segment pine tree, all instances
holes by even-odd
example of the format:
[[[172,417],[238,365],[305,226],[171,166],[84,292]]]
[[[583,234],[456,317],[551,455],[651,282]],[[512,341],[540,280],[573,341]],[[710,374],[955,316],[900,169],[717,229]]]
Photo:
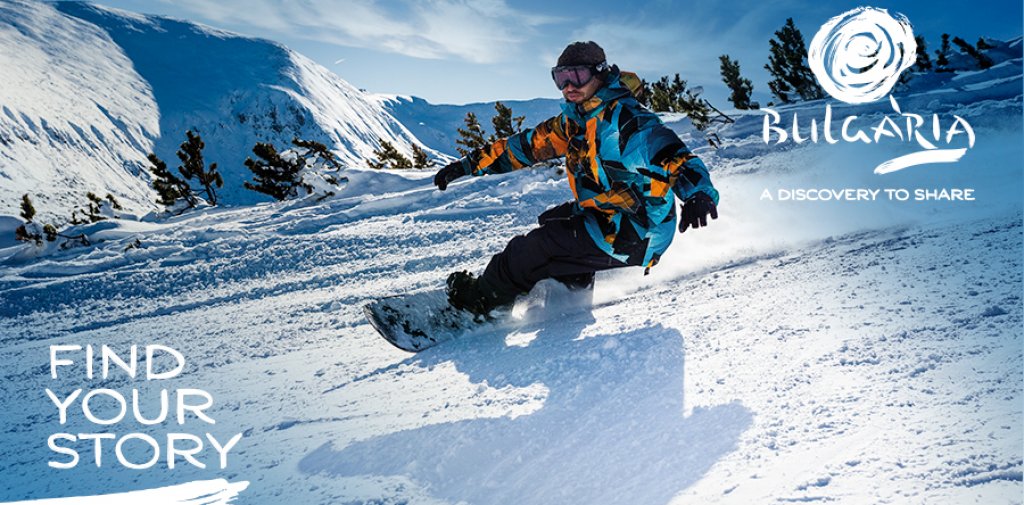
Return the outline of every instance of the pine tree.
[[[750,109],[750,99],[753,87],[751,80],[741,77],[739,62],[731,59],[728,55],[721,55],[720,60],[721,64],[720,68],[723,81],[729,88],[731,92],[729,99],[737,109]]]
[[[923,36],[917,35],[916,34],[915,39],[917,47],[916,57],[916,61],[912,69],[916,72],[926,72],[932,70],[932,63],[926,48],[926,42]]]
[[[309,182],[319,177],[328,184],[335,185],[339,183],[338,179],[327,173],[320,171],[316,160],[322,160],[324,165],[328,165],[337,171],[343,168],[329,149],[323,144],[315,141],[296,138],[290,142],[297,148],[278,153],[275,147],[268,143],[256,143],[252,150],[258,159],[247,158],[243,164],[254,174],[254,181],[242,183],[245,188],[272,196],[279,201],[300,196],[299,188],[304,189],[307,194],[316,192],[316,188]],[[308,173],[307,167],[319,170],[314,174]],[[335,193],[328,191],[322,195],[325,197]]]
[[[650,82],[646,81],[645,79],[641,79],[640,91],[637,93],[636,98],[638,102],[643,106],[649,109],[651,108],[651,97],[653,93],[653,90]]]
[[[19,241],[32,242],[41,247],[44,237],[46,241],[52,242],[56,240],[58,236],[87,242],[83,235],[80,239],[76,237],[68,237],[59,233],[56,227],[51,224],[42,224],[34,221],[36,213],[34,206],[28,194],[22,196],[21,211],[21,216],[26,222],[15,229],[15,239]],[[111,194],[107,196],[113,198]]]
[[[296,189],[301,183],[298,173],[305,165],[305,159],[301,158],[291,161],[283,159],[272,144],[266,143],[256,143],[252,150],[258,159],[247,158],[244,162],[245,166],[254,174],[255,184],[247,181],[242,184],[245,188],[272,196],[278,200],[284,200],[291,196],[295,196]]]
[[[186,180],[195,179],[203,186],[207,202],[211,205],[217,205],[217,199],[216,188],[222,187],[223,179],[217,171],[217,163],[212,163],[207,170],[202,153],[205,145],[200,136],[189,130],[186,132],[187,140],[181,144],[180,149],[177,153],[178,158],[182,161],[179,171]]]
[[[773,94],[783,103],[790,103],[798,96],[804,100],[812,100],[824,97],[824,93],[806,62],[807,51],[802,34],[795,26],[792,18],[788,18],[784,26],[779,30],[775,32],[775,38],[770,40],[770,49],[769,64],[764,66],[774,78],[769,83],[769,87]]]
[[[57,228],[53,225],[48,223],[43,226],[44,233],[47,241],[51,242],[55,241],[59,234]]]
[[[149,153],[148,158],[152,166],[150,170],[155,177],[152,183],[153,188],[158,192],[159,200],[156,202],[168,207],[175,205],[176,201],[180,199],[185,199],[189,207],[193,207],[197,203],[191,190],[185,181],[177,177],[167,169],[166,163],[159,159],[154,153]]]
[[[650,110],[656,113],[672,113],[676,112],[676,106],[675,93],[669,80],[669,76],[663,76],[650,86]]]
[[[28,194],[24,194],[22,198],[20,215],[26,222],[15,229],[15,239],[19,241],[34,242],[37,246],[42,245],[42,238],[38,231],[38,226],[34,225],[33,222],[36,212]]]
[[[106,219],[101,213],[101,207],[103,200],[92,192],[88,192],[86,194],[88,201],[83,212],[88,220],[89,223],[93,223]]]
[[[489,137],[489,142],[493,142],[498,139],[507,138],[521,131],[523,121],[525,120],[525,116],[512,117],[512,109],[499,101],[495,103],[496,115],[492,118],[492,122],[494,129],[494,133]]]
[[[700,93],[689,88],[686,80],[681,79],[678,73],[670,80],[668,76],[663,76],[651,85],[650,109],[655,112],[673,112],[686,114],[696,128],[703,131],[710,122],[710,110],[706,102],[700,97]]]
[[[473,151],[480,149],[486,146],[487,142],[485,138],[485,133],[474,113],[468,112],[464,120],[466,127],[465,129],[461,128],[457,130],[460,136],[456,141],[457,144],[464,147],[457,147],[457,151],[463,156],[467,156]]]
[[[25,242],[33,242],[38,246],[42,246],[42,236],[34,231],[29,231],[29,227],[32,223],[26,223],[15,229],[15,240]]]
[[[683,112],[687,115],[694,127],[700,131],[705,131],[710,124],[711,117],[710,110],[705,101],[695,95],[686,99],[683,104]]]
[[[316,178],[333,187],[347,182],[349,178],[339,176],[331,171],[339,172],[344,168],[338,160],[333,152],[328,149],[326,145],[315,141],[299,139],[297,137],[292,139],[292,144],[300,150],[298,156],[304,160],[307,167],[317,168],[317,173],[309,174],[313,183],[306,179],[306,175],[302,176],[301,185],[310,193],[321,193],[320,199],[334,195],[335,191],[325,189],[323,185],[315,183]],[[323,161],[319,166],[317,160]]]
[[[936,72],[949,72],[953,71],[949,67],[948,55],[950,50],[949,34],[945,33],[941,37],[942,42],[939,50],[936,51]]]
[[[430,168],[436,166],[433,160],[429,158],[428,154],[417,144],[412,144],[413,158],[413,166],[419,168]]]
[[[328,149],[326,145],[315,141],[296,138],[292,139],[292,145],[307,150],[302,156],[308,160],[313,157],[317,157],[323,160],[328,165],[335,169],[340,170],[343,168],[336,158],[333,152]]]
[[[21,209],[20,216],[27,222],[31,222],[36,214],[36,211],[34,207],[28,194],[24,194],[22,198]]]
[[[991,67],[994,63],[992,59],[981,53],[973,46],[968,43],[963,39],[959,37],[953,37],[953,43],[957,45],[961,50],[963,52],[975,59],[981,69],[986,69]]]
[[[112,194],[108,193],[105,198],[111,205],[113,209],[118,210],[123,210],[123,208]]]
[[[413,168],[413,162],[398,151],[393,144],[381,138],[379,141],[381,147],[373,152],[376,159],[368,162],[370,167],[376,169],[388,168],[401,169],[406,169]]]
[[[983,37],[979,37],[978,42],[977,40],[976,47],[978,51],[981,51],[995,48],[994,46],[987,42]]]
[[[700,97],[700,93],[695,91],[691,88],[687,88],[686,81],[681,81],[678,88],[680,92],[677,99],[677,103],[678,111],[686,114],[695,128],[700,131],[704,131],[710,123],[710,110],[705,100]]]
[[[70,224],[74,225],[95,223],[99,221],[106,220],[109,215],[113,215],[113,210],[123,210],[123,208],[112,194],[108,193],[105,198],[101,198],[92,192],[87,192],[86,195],[87,200],[84,207],[80,209],[73,210],[70,222]],[[83,217],[82,219],[78,218],[80,213]]]
[[[687,81],[681,79],[680,74],[676,73],[673,78],[670,88],[674,112],[686,112],[686,99],[689,92],[687,88]]]

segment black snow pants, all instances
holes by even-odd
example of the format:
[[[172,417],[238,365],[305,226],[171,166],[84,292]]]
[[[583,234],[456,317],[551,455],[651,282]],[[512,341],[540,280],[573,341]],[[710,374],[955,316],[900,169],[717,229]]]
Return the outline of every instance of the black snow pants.
[[[481,287],[492,290],[503,300],[513,300],[517,294],[529,292],[541,279],[553,278],[574,289],[588,288],[592,286],[595,272],[629,265],[610,256],[596,246],[585,228],[583,215],[572,215],[572,201],[546,210],[538,218],[539,227],[524,235],[514,237],[500,254],[494,255],[480,278]]]

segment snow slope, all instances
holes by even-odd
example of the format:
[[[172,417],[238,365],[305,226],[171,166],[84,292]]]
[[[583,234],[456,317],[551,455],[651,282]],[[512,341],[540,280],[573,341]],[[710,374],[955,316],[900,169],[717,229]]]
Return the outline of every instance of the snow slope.
[[[638,269],[601,273],[592,306],[573,309],[547,303],[559,290],[546,282],[518,303],[512,331],[485,331],[413,356],[391,348],[366,324],[359,307],[372,297],[437,288],[454,268],[481,269],[510,236],[530,230],[538,213],[571,197],[567,186],[553,167],[457,182],[442,194],[432,187],[429,173],[354,170],[345,192],[332,199],[210,209],[155,223],[108,224],[108,241],[27,261],[6,260],[0,268],[0,396],[5,402],[0,460],[6,500],[125,491],[221,478],[241,489],[236,503],[589,503],[1020,503],[1024,484],[1022,450],[1024,235],[1021,59],[986,73],[950,76],[947,84],[897,95],[905,109],[965,117],[977,131],[977,144],[957,164],[915,167],[881,177],[870,172],[877,163],[916,149],[907,143],[766,145],[760,140],[761,113],[750,113],[720,132],[726,145],[717,151],[703,146],[685,120],[672,122],[709,165],[722,196],[721,217],[708,228],[684,233],[648,277]],[[110,462],[95,469],[90,444],[82,444],[83,463],[72,470],[49,470],[48,434],[98,431],[75,410],[63,427],[43,388],[68,392],[77,387],[137,388],[151,401],[161,388],[202,387],[213,393],[215,426],[141,426],[129,420],[111,432],[210,431],[221,439],[244,433],[226,469],[217,470],[210,452],[200,455],[211,467],[129,471]],[[167,383],[112,378],[49,377],[49,344],[160,344],[180,349],[189,362],[183,375]],[[762,191],[790,188],[973,188],[975,202],[784,202],[761,200]],[[885,102],[853,108],[834,106],[837,115],[857,114],[870,127],[891,110]],[[779,112],[820,117],[823,101],[780,108]]]
[[[193,23],[114,10],[79,2],[46,3],[17,0],[0,5],[0,33],[5,71],[0,76],[0,178],[0,212],[15,214],[21,194],[28,192],[35,196],[41,217],[67,219],[71,209],[81,206],[85,192],[112,193],[136,211],[154,208],[146,155],[154,151],[173,169],[179,163],[175,154],[188,128],[200,133],[206,144],[204,155],[207,163],[216,162],[226,182],[220,194],[224,203],[241,204],[267,200],[264,196],[241,187],[252,176],[243,163],[256,142],[271,142],[283,149],[295,136],[320,141],[331,147],[345,165],[362,166],[383,137],[408,155],[415,137],[367,95],[319,65],[277,43],[243,36]]]
[[[22,194],[31,193],[41,216],[67,215],[84,201],[86,192],[114,193],[127,205],[137,208],[150,207],[150,192],[142,172],[145,159],[160,131],[160,112],[150,86],[137,72],[125,52],[101,29],[84,21],[62,15],[47,4],[32,1],[12,0],[0,4],[0,66],[3,70],[0,79],[0,212],[15,214]]]

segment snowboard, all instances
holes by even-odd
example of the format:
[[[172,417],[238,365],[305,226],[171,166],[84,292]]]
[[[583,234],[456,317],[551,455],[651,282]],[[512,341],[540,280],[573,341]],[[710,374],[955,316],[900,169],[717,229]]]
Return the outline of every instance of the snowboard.
[[[368,321],[383,338],[396,347],[405,351],[416,353],[460,336],[472,330],[494,321],[494,317],[477,316],[468,312],[457,309],[448,304],[446,292],[442,289],[405,295],[385,297],[366,304],[363,309]]]

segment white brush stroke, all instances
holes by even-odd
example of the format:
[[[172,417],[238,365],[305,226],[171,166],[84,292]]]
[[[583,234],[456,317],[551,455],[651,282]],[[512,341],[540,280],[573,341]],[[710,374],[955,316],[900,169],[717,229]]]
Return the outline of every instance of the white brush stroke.
[[[823,89],[836,99],[852,104],[873,102],[885,96],[897,82],[901,73],[915,63],[917,46],[910,23],[905,17],[899,14],[892,16],[886,10],[872,7],[859,7],[832,18],[823,25],[812,40],[808,52],[808,63]]]
[[[195,481],[177,485],[151,489],[112,494],[33,500],[5,503],[1,505],[134,505],[138,504],[155,505],[205,505],[230,504],[243,491],[249,486],[249,481],[229,482],[223,478],[213,480]]]
[[[958,149],[945,149],[927,150],[913,153],[895,158],[887,161],[877,166],[874,170],[874,174],[884,174],[894,172],[912,166],[935,163],[953,163],[959,161],[966,152],[967,148],[960,148]]]

